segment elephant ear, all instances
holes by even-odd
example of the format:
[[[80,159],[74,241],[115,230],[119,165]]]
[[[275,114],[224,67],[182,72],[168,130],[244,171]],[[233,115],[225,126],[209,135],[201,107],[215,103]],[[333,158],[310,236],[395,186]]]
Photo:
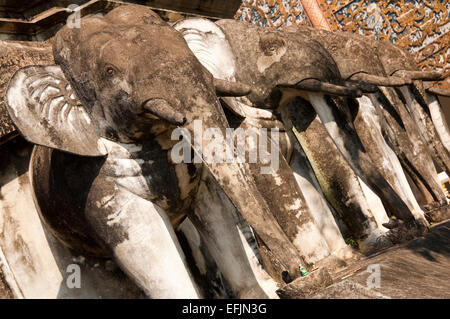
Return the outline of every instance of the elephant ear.
[[[101,156],[106,155],[106,150],[88,113],[77,97],[74,91],[59,66],[28,66],[17,71],[11,79],[6,94],[6,104],[11,119],[25,138],[32,143],[84,156]]]
[[[222,97],[226,107],[241,118],[252,117],[273,119],[273,114],[266,110],[259,110],[240,102],[246,98],[238,99],[232,97],[244,96],[250,93],[251,88],[243,83],[236,82],[235,76],[236,70],[235,56],[223,30],[216,23],[204,18],[190,18],[179,21],[172,26],[182,34],[190,49],[202,65],[213,75],[217,96]]]
[[[203,18],[192,18],[179,21],[172,26],[181,33],[190,49],[203,66],[217,79],[235,82],[235,73],[236,69],[234,53],[224,33],[220,27],[210,20]]]

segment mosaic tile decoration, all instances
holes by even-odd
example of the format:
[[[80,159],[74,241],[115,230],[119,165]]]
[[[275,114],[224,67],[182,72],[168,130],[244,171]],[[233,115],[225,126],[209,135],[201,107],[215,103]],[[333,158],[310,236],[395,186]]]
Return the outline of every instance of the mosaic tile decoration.
[[[369,0],[317,0],[323,10],[332,30],[341,30],[371,36],[379,40],[391,42],[408,49],[423,70],[433,70],[442,72],[450,76],[450,0],[385,0],[381,1]],[[293,24],[302,24],[311,25],[301,5],[300,0],[244,0],[235,17],[236,19],[250,22],[263,26],[271,26],[279,28]],[[450,77],[443,86],[450,90]]]

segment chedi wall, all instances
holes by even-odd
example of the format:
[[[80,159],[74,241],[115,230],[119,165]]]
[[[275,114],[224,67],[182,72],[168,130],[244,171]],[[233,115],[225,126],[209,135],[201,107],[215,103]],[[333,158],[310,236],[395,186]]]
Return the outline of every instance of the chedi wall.
[[[156,13],[147,7],[101,1],[81,7],[79,28],[57,23],[56,17],[50,29],[38,24],[32,36],[40,35],[45,42],[2,41],[1,71],[0,245],[1,279],[5,297],[39,298],[203,298],[233,297],[270,298],[304,296],[306,289],[294,288],[310,272],[318,288],[331,284],[331,274],[359,258],[428,233],[429,224],[448,219],[448,201],[437,173],[450,174],[450,138],[441,99],[449,95],[445,80],[447,65],[435,64],[427,71],[439,50],[420,60],[430,47],[405,40],[409,37],[392,25],[387,28],[383,13],[405,18],[395,9],[353,0],[342,7],[326,2],[327,25],[336,32],[311,28],[300,2],[288,1],[244,2],[233,20],[194,18]],[[411,17],[420,13],[436,27],[421,41],[427,45],[439,45],[447,33],[441,16],[449,10],[444,4],[423,10],[408,2]],[[368,40],[364,35],[371,31],[380,41]],[[403,49],[382,39],[408,47]]]

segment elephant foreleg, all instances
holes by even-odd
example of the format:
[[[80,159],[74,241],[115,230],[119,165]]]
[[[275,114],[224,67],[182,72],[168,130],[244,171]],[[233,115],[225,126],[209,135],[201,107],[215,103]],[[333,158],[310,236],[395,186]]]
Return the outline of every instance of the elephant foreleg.
[[[414,173],[411,177],[415,175],[419,178],[428,191],[432,194],[434,200],[444,205],[447,201],[438,180],[438,176],[431,157],[421,138],[412,136],[407,131],[411,124],[411,120],[407,121],[410,125],[404,123],[403,118],[400,114],[400,110],[395,109],[388,96],[393,96],[387,88],[382,88],[384,94],[378,94],[370,96],[372,101],[382,112],[386,121],[383,129],[390,139],[396,153],[403,163],[408,164],[410,171]],[[414,127],[412,134],[417,133]]]
[[[308,206],[316,224],[320,230],[329,247],[330,253],[342,259],[347,259],[352,257],[351,247],[347,246],[340,231],[330,208],[321,189],[313,170],[303,150],[296,140],[292,132],[290,136],[294,148],[290,164],[292,170],[299,186],[304,194],[306,202]]]
[[[245,246],[240,237],[238,226],[239,222],[236,209],[220,187],[211,175],[206,168],[203,172],[195,202],[193,212],[190,213],[189,217],[203,239],[208,249],[215,261],[218,267],[230,285],[236,298],[261,298],[276,297],[275,291],[270,289],[265,292],[260,286],[276,288],[275,284],[262,270],[252,266],[250,261],[246,254]]]
[[[259,141],[258,145],[260,158],[256,164],[249,161],[248,165],[259,191],[269,206],[270,210],[281,227],[307,264],[313,264],[322,259],[330,255],[329,249],[323,237],[313,219],[308,206],[289,165],[277,146],[279,138],[274,136],[274,133],[264,135],[257,129],[259,125],[252,124],[252,121],[245,120],[240,126],[241,129],[254,132]],[[268,159],[272,157],[271,169],[262,163],[264,159]],[[261,170],[262,167],[268,170],[265,172]],[[254,150],[249,143],[250,151]]]
[[[191,298],[196,299],[200,297],[186,264],[185,258],[171,224],[165,212],[158,206],[105,179],[103,182],[96,181],[90,194],[86,209],[86,217],[94,232],[100,240],[112,253],[115,260],[124,272],[151,298]]]
[[[388,230],[377,223],[366,199],[358,178],[331,138],[311,105],[305,100],[296,99],[289,104],[289,113],[292,120],[294,133],[303,150],[304,150],[313,169],[324,195],[344,222],[352,236],[360,245],[360,249],[364,252],[372,251],[392,244],[387,237]]]
[[[354,120],[355,129],[363,145],[371,159],[397,193],[407,205],[416,218],[424,218],[424,214],[416,200],[406,178],[399,160],[394,152],[385,141],[382,132],[381,115],[381,110],[378,110],[369,98],[365,96],[358,99],[359,110]]]
[[[450,161],[449,154],[442,143],[439,137],[435,127],[431,119],[431,115],[426,104],[417,87],[414,88],[414,92],[408,87],[401,87],[400,89],[408,108],[414,119],[421,134],[424,138],[430,149],[432,155],[441,168],[443,170],[450,174]]]
[[[426,93],[427,104],[430,111],[431,118],[435,127],[444,146],[450,154],[450,131],[444,115],[440,104],[436,95]]]
[[[356,135],[349,132],[347,127],[352,123],[350,119],[344,120],[348,112],[345,102],[343,104],[335,103],[336,110],[340,114],[334,114],[333,109],[333,105],[329,105],[322,94],[312,93],[307,95],[328,132],[338,148],[351,166],[362,180],[378,195],[389,212],[399,218],[405,221],[414,221],[414,216],[406,204],[398,195],[384,177],[373,164]],[[349,123],[344,126],[344,122]]]

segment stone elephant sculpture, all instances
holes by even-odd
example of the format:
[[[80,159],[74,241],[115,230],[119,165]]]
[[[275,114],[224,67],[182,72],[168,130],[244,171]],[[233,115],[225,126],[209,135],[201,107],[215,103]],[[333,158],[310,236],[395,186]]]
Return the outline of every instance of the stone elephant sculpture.
[[[320,143],[325,147],[320,155],[319,145],[312,147],[317,159],[323,158],[321,170],[328,169],[328,174],[322,175],[322,180],[327,179],[330,186],[333,179],[341,181],[341,187],[334,187],[342,193],[332,197],[341,203],[334,206],[344,212],[352,211],[347,219],[359,233],[358,237],[367,239],[369,235],[382,227],[373,220],[372,214],[365,201],[363,191],[351,168],[346,167],[346,159],[353,163],[353,167],[364,176],[369,185],[373,187],[393,213],[402,218],[411,221],[417,218],[420,228],[427,225],[422,216],[414,216],[409,209],[374,166],[350,133],[346,133],[342,128],[334,132],[332,127],[336,122],[332,117],[328,119],[332,107],[320,97],[310,93],[308,97],[299,91],[311,90],[311,86],[315,86],[314,90],[332,95],[359,95],[358,88],[371,91],[371,86],[359,81],[353,91],[349,88],[320,84],[332,80],[343,85],[352,84],[341,81],[339,70],[331,57],[318,43],[305,36],[273,30],[269,28],[260,28],[231,20],[220,20],[214,24],[204,19],[189,19],[177,23],[174,27],[184,34],[190,48],[194,51],[201,62],[217,77],[246,83],[256,88],[250,96],[242,98],[224,98],[233,112],[244,117],[252,113],[247,106],[282,110],[280,116],[287,127],[292,127],[288,114],[280,105],[286,106],[288,101],[298,95],[312,102],[317,113],[321,114],[329,129],[320,134]],[[293,52],[302,51],[294,45],[295,41],[302,42],[303,46],[314,48],[315,52],[302,56]],[[390,81],[396,85],[406,83],[402,78],[373,77],[380,81]],[[268,110],[253,110],[253,117],[270,118]],[[379,233],[368,242],[377,241],[378,247],[387,245],[379,242],[384,235]],[[325,160],[334,147],[333,158],[338,159],[331,164]],[[347,200],[343,200],[343,193],[349,195]],[[330,140],[328,133],[337,138]],[[314,130],[320,130],[320,124]],[[342,184],[347,185],[344,190]]]
[[[414,117],[421,132],[430,144],[439,161],[447,161],[447,154],[443,153],[441,142],[446,150],[450,151],[449,141],[450,137],[449,131],[438,102],[435,96],[450,96],[449,92],[432,86],[430,82],[443,80],[443,75],[438,72],[426,72],[420,71],[416,63],[406,50],[388,43],[378,43],[373,45],[379,55],[386,73],[413,80],[413,85],[402,89],[402,95]],[[443,170],[448,170],[448,163],[441,163]],[[440,137],[440,141],[436,140]]]
[[[53,46],[55,66],[31,66],[20,69],[10,81],[6,96],[10,117],[26,139],[37,145],[33,151],[30,174],[36,202],[44,221],[55,236],[68,246],[89,255],[112,256],[125,273],[141,287],[148,296],[155,298],[199,297],[172,228],[188,215],[205,241],[215,260],[237,297],[266,297],[253,275],[229,211],[235,209],[243,216],[292,280],[299,275],[299,266],[305,263],[296,248],[279,225],[250,175],[250,168],[244,163],[215,163],[204,158],[201,147],[186,135],[195,136],[195,121],[200,119],[204,131],[210,127],[226,135],[227,121],[218,103],[217,95],[241,96],[251,92],[247,85],[216,79],[202,66],[189,49],[181,35],[150,10],[134,6],[120,6],[103,17],[83,17],[81,29],[62,28],[56,35]],[[174,147],[182,145],[189,159],[194,152],[194,163],[174,162],[171,156]],[[183,128],[176,137],[183,137],[184,144],[171,138],[176,127]]]
[[[425,93],[426,100],[425,101],[428,106],[429,110],[429,115],[444,146],[449,153],[450,151],[450,131],[444,115],[442,110],[442,106],[439,101],[438,97],[450,97],[450,92],[435,86],[430,86],[430,84],[424,85]]]
[[[353,127],[357,134],[370,158],[376,166],[417,217],[423,218],[423,213],[409,186],[405,175],[398,159],[383,137],[389,130],[395,141],[394,148],[404,164],[409,163],[409,167],[418,172],[429,182],[437,194],[443,195],[439,184],[435,182],[436,172],[429,154],[422,144],[415,147],[411,144],[411,137],[418,139],[418,135],[408,136],[405,131],[403,122],[399,126],[400,117],[396,111],[400,106],[393,106],[384,95],[392,96],[394,87],[401,87],[413,83],[410,78],[390,76],[386,76],[382,63],[378,58],[377,52],[360,37],[342,32],[331,32],[298,26],[289,28],[293,32],[300,32],[307,35],[323,44],[334,58],[344,78],[355,83],[362,81],[380,87],[380,91],[367,92],[365,96],[357,99],[357,103],[352,105],[352,114],[348,113],[343,116],[347,118],[347,123],[353,123]],[[417,133],[411,120],[406,118],[413,134]],[[386,129],[386,121],[384,117],[388,118],[390,129]],[[385,116],[381,114],[384,110]]]
[[[384,135],[389,137],[390,143],[407,171],[424,193],[431,193],[433,200],[446,205],[446,200],[437,177],[437,173],[431,157],[444,169],[449,161],[442,144],[438,138],[431,121],[425,121],[426,114],[417,107],[418,103],[409,93],[411,86],[417,92],[422,91],[416,87],[421,84],[416,80],[437,80],[443,78],[438,72],[419,72],[412,58],[400,48],[390,44],[378,41],[371,41],[360,36],[338,32],[331,32],[303,27],[294,27],[291,31],[304,33],[320,42],[326,47],[337,63],[345,79],[358,82],[362,80],[368,83],[378,86],[380,91],[366,94],[368,98],[359,99],[359,108],[353,120],[357,131],[370,156],[411,209],[417,211],[417,215],[423,214],[413,197],[395,157],[388,155],[390,148],[386,147],[384,140],[380,139],[381,127]],[[425,133],[425,129],[421,129],[420,121],[425,122],[430,133]],[[366,133],[378,131],[378,141],[375,140],[376,135]],[[380,162],[381,158],[386,163],[391,162],[390,168]],[[377,119],[377,113],[382,112],[383,116]],[[368,125],[372,126],[373,130],[368,130]],[[426,144],[431,145],[431,150]]]
[[[345,243],[327,204],[309,182],[310,176],[299,182],[302,177],[294,174],[289,166],[290,156],[292,152],[292,144],[284,126],[272,111],[250,107],[245,104],[224,98],[225,110],[229,110],[228,115],[236,120],[229,120],[232,126],[239,129],[254,128],[263,128],[267,129],[276,128],[280,131],[280,148],[285,156],[280,158],[279,169],[273,174],[260,174],[255,166],[252,170],[252,176],[256,181],[257,187],[270,204],[271,208],[280,225],[305,259],[307,264],[327,263],[332,258],[326,259],[330,254],[335,257],[346,259],[352,255],[349,248]],[[226,42],[215,41],[214,36],[225,37],[219,26],[206,19],[188,19],[175,24],[174,28],[181,31],[191,49],[203,65],[217,78],[234,81],[238,66],[235,62],[234,55]],[[292,55],[290,59],[291,63],[301,60],[301,56],[310,56],[312,60],[321,58],[323,53],[321,48],[316,46],[311,47],[306,38],[292,39],[298,55]],[[356,90],[328,83],[323,70],[318,69],[314,76],[323,80],[323,86],[339,90],[342,94],[355,94]],[[304,166],[309,164],[296,156],[297,161],[303,161],[299,168],[304,170]],[[293,71],[300,78],[306,76],[297,70]],[[294,199],[280,201],[279,198]],[[297,195],[291,193],[296,189]],[[292,204],[286,206],[287,201]],[[314,70],[309,70],[312,75]],[[274,178],[274,182],[268,181]]]
[[[373,45],[387,74],[391,74],[413,80],[411,85],[399,88],[396,93],[400,98],[402,103],[406,105],[406,109],[411,115],[417,127],[418,131],[428,148],[431,155],[441,170],[449,174],[450,167],[449,146],[449,135],[448,128],[438,101],[436,95],[444,95],[445,91],[433,89],[430,84],[433,81],[438,81],[443,80],[443,75],[437,72],[426,72],[420,71],[414,60],[404,49],[388,43],[378,43]],[[441,205],[446,205],[447,201],[438,196],[433,192],[433,199]]]

